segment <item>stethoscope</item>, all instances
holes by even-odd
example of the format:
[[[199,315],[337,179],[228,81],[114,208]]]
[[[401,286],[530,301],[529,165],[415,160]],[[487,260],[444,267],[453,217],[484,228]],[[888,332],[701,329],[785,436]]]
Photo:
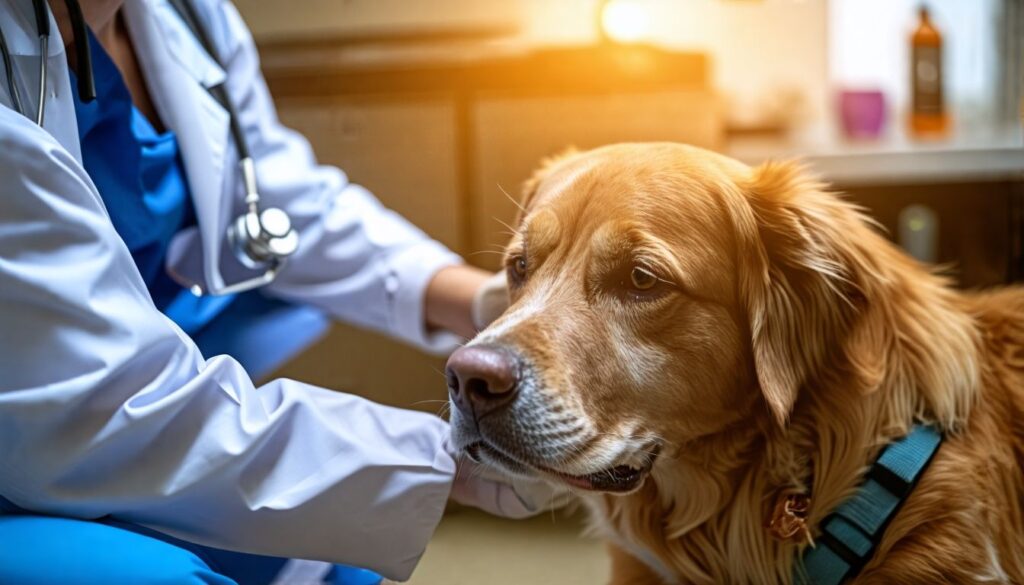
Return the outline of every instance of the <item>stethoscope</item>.
[[[197,296],[234,294],[261,287],[273,282],[289,257],[298,249],[298,234],[292,227],[290,218],[284,210],[274,207],[261,210],[254,161],[238,119],[237,113],[223,83],[208,90],[228,113],[232,138],[239,155],[239,166],[245,190],[244,202],[247,210],[231,222],[227,230],[227,237],[233,253],[242,265],[253,270],[263,270],[262,275],[228,285],[220,286],[192,284],[188,289]],[[85,21],[78,0],[64,0],[71,20],[78,63],[76,74],[80,100],[90,102],[96,98],[94,77]],[[46,98],[45,84],[47,73],[47,59],[50,31],[49,8],[45,0],[32,0],[40,47],[38,106],[34,119],[37,125],[43,126]],[[188,0],[170,0],[171,5],[176,9],[212,59],[224,68],[217,58],[214,48]],[[9,91],[14,109],[28,118],[13,80],[12,62],[6,40],[0,27],[0,44]]]

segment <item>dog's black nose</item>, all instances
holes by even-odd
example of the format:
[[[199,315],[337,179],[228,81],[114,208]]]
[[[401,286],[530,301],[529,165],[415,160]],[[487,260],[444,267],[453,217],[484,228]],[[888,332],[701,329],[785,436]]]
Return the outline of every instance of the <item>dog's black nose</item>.
[[[514,398],[518,389],[520,364],[516,356],[510,351],[499,347],[487,345],[479,345],[459,348],[450,357],[447,363],[446,371],[450,396],[458,409],[466,416],[478,419],[510,403]]]

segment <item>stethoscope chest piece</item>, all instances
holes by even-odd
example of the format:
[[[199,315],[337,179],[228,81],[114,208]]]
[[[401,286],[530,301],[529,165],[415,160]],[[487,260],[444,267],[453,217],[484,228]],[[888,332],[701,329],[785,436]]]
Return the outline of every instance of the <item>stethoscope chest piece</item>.
[[[279,208],[273,207],[257,211],[250,211],[237,217],[229,229],[228,236],[229,242],[237,259],[247,268],[258,269],[264,264],[281,262],[297,251],[299,241],[298,234],[292,227],[288,215]]]

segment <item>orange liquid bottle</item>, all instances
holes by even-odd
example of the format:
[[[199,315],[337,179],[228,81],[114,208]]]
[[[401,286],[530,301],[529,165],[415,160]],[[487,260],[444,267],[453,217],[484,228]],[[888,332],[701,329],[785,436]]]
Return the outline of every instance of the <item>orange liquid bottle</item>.
[[[930,20],[928,9],[923,6],[919,9],[919,24],[912,36],[911,66],[912,102],[910,121],[911,134],[918,138],[938,138],[946,135],[949,124],[948,114],[945,108],[943,92],[942,47],[942,36]]]

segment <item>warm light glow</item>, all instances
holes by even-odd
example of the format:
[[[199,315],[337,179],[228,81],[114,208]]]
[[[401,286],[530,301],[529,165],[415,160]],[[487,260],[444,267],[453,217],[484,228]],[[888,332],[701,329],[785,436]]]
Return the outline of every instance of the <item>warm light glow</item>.
[[[640,0],[611,0],[605,4],[601,16],[602,27],[606,35],[612,40],[623,43],[636,42],[644,39],[650,33],[650,20],[647,7]]]

